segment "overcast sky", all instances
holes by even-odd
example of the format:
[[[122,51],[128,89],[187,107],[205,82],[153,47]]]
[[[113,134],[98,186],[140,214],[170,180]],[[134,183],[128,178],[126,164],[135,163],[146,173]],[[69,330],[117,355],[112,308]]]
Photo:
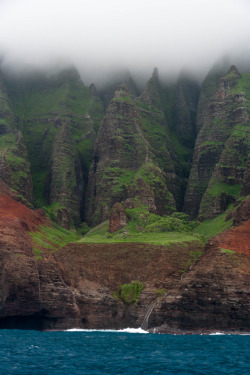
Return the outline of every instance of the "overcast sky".
[[[85,83],[96,82],[108,72],[118,68],[128,67],[133,73],[150,75],[156,65],[162,75],[172,75],[184,67],[191,67],[196,72],[209,69],[216,59],[226,54],[247,54],[250,49],[250,0],[87,0],[0,0],[0,53],[4,54],[6,61],[24,62],[43,66],[63,61],[73,61],[81,71]]]

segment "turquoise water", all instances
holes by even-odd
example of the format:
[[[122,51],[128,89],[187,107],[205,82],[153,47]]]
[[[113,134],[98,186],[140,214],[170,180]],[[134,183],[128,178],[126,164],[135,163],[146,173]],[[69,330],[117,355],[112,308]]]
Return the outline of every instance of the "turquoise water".
[[[201,374],[228,374],[241,375],[250,374],[249,352],[250,344],[250,336],[224,335],[202,336],[196,335],[184,336],[148,334],[123,332],[91,331],[46,332],[11,330],[0,330],[0,374],[44,374],[72,375],[79,374]]]

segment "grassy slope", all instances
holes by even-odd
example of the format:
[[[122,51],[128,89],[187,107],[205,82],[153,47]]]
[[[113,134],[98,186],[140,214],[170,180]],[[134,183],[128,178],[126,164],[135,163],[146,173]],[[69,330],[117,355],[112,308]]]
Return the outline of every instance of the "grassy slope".
[[[206,220],[200,224],[193,230],[194,234],[198,234],[202,236],[205,241],[207,241],[211,238],[225,230],[231,228],[233,223],[233,219],[227,220],[226,219],[226,218],[228,214],[228,210],[222,214],[214,218],[215,219]]]
[[[40,226],[38,231],[29,233],[32,238],[33,249],[35,254],[38,259],[42,259],[42,254],[45,252],[53,252],[71,242],[75,242],[79,240],[80,236],[74,231],[70,231],[63,228],[55,224],[50,225],[52,226]]]
[[[231,205],[224,213],[211,220],[207,220],[201,223],[188,221],[184,214],[176,213],[171,216],[167,216],[161,217],[154,214],[149,214],[145,208],[138,208],[126,211],[130,219],[127,226],[111,235],[108,231],[109,227],[109,222],[108,220],[102,223],[88,232],[79,242],[90,243],[114,243],[135,242],[148,243],[160,245],[168,245],[173,243],[200,242],[206,243],[211,238],[225,230],[232,227],[233,219],[227,220],[228,213],[236,210],[236,205],[233,209]]]
[[[79,242],[90,243],[125,243],[129,242],[148,243],[160,245],[168,245],[174,243],[188,242],[199,241],[199,237],[195,235],[190,234],[181,232],[171,232],[157,233],[151,232],[149,233],[132,230],[122,230],[113,235],[108,234],[108,229],[109,223],[110,222],[106,221],[94,228],[83,237]]]

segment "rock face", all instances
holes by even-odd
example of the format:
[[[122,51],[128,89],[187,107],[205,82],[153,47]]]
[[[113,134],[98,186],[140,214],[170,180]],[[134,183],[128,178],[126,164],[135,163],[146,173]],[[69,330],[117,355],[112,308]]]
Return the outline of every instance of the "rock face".
[[[227,75],[219,80],[217,89],[204,114],[203,120],[203,124],[196,141],[191,172],[185,198],[184,211],[193,217],[199,215],[199,219],[202,220],[215,217],[226,209],[229,203],[233,202],[239,194],[243,181],[250,144],[249,131],[250,122],[249,121],[248,105],[250,98],[242,89],[247,88],[243,85],[247,79],[248,75],[241,76],[236,67],[232,66]]]
[[[70,228],[70,224],[79,225],[81,221],[80,216],[80,209],[82,208],[83,200],[83,179],[79,156],[77,152],[69,130],[67,124],[62,124],[56,136],[54,143],[52,154],[52,163],[51,167],[49,192],[50,196],[50,203],[53,204],[59,203],[58,208],[56,208],[57,216],[57,221],[64,227],[68,229]]]
[[[176,206],[178,210],[182,210],[184,195],[190,170],[194,144],[196,135],[196,128],[195,121],[197,105],[199,94],[199,87],[196,81],[192,77],[187,74],[182,73],[179,78],[177,84],[163,85],[160,80],[157,69],[155,69],[151,78],[146,85],[144,90],[140,98],[143,103],[143,106],[138,99],[137,104],[140,110],[142,120],[142,124],[145,136],[154,150],[159,165],[166,174],[166,180],[168,188],[175,198]]]
[[[167,188],[164,174],[156,163],[152,148],[144,136],[142,128],[140,115],[135,103],[125,86],[121,86],[116,90],[115,95],[108,108],[97,137],[95,148],[94,160],[91,166],[89,177],[87,208],[88,206],[87,221],[93,225],[97,224],[109,218],[109,213],[110,209],[116,202],[120,202],[127,199],[138,199],[144,204],[148,205],[149,209],[154,212],[168,212],[174,209],[174,200]]]
[[[248,161],[246,169],[244,176],[243,186],[242,188],[241,195],[245,196],[250,194],[250,154],[248,157]]]
[[[164,112],[164,104],[166,100],[163,89],[160,82],[157,68],[155,68],[152,76],[146,85],[140,97],[136,99],[136,104],[140,114],[142,124],[142,128],[144,136],[147,140],[154,151],[155,157],[159,166],[164,172],[166,176],[166,183],[169,190],[174,196],[176,207],[179,209],[181,205],[180,203],[181,199],[181,191],[180,182],[176,174],[175,161],[177,157],[170,136],[170,130]]]
[[[0,179],[6,183],[9,187],[11,189],[15,190],[23,199],[26,204],[32,204],[33,200],[33,187],[31,178],[30,167],[27,156],[27,153],[23,138],[19,131],[9,131],[2,135],[1,138],[3,146],[0,150]]]
[[[209,72],[206,77],[202,84],[201,90],[200,92],[197,110],[196,126],[196,130],[197,134],[198,134],[203,125],[204,121],[204,116],[207,109],[207,107],[211,99],[215,93],[219,80],[222,77],[226,74],[230,66],[226,61],[221,61],[216,64],[213,67]]]
[[[28,205],[33,202],[33,189],[30,171],[30,166],[28,161],[26,147],[21,132],[16,129],[15,117],[11,107],[7,92],[7,91],[0,76],[0,138],[1,136],[0,145],[0,179],[8,185],[10,189],[15,190],[17,194],[19,194]]]
[[[43,259],[38,259],[34,253],[31,238],[27,232],[37,230],[38,225],[48,225],[44,215],[39,211],[33,211],[24,206],[2,192],[0,196],[0,252],[1,256],[0,279],[0,328],[65,329],[74,327],[91,328],[112,328],[139,327],[150,305],[154,302],[154,307],[148,321],[149,328],[158,332],[178,333],[182,332],[207,332],[216,330],[250,332],[249,309],[249,268],[250,264],[249,217],[242,221],[240,212],[248,212],[239,207],[237,215],[240,225],[210,241],[199,260],[195,263],[194,253],[203,251],[200,242],[165,246],[129,243],[97,244],[71,243],[54,253],[44,252]],[[127,304],[113,296],[121,285],[131,283],[134,279],[143,283],[143,290],[135,304]]]
[[[111,234],[121,229],[126,226],[128,222],[128,218],[127,217],[126,212],[122,204],[116,203],[113,207],[110,214],[109,225],[109,231]]]
[[[176,131],[180,138],[182,143],[189,147],[193,148],[195,142],[196,134],[196,115],[197,107],[199,96],[199,88],[198,84],[195,80],[190,78],[183,73],[179,78],[177,83],[176,94]]]
[[[237,208],[236,212],[234,216],[234,225],[238,226],[239,225],[248,220],[250,216],[250,199],[248,199],[246,198]],[[241,242],[239,238],[239,247]]]
[[[73,325],[77,310],[74,304],[72,293],[68,290],[58,265],[53,258],[49,256],[43,261],[36,259],[33,249],[32,240],[28,232],[37,230],[39,225],[46,225],[46,218],[43,212],[40,210],[33,211],[15,200],[15,196],[10,196],[3,192],[3,187],[0,196],[0,250],[1,264],[0,268],[1,280],[0,292],[1,296],[0,309],[1,318],[0,323],[0,328],[16,328],[43,329],[47,327],[52,327],[56,322],[60,328],[60,320],[62,316],[68,315]]]
[[[158,328],[160,332],[170,332],[191,331],[195,330],[207,332],[214,330],[221,331],[242,332],[250,330],[249,310],[250,294],[250,278],[249,274],[250,260],[250,240],[249,199],[239,207],[236,215],[238,226],[215,237],[208,243],[202,256],[192,270],[186,275],[178,286],[175,291],[170,292],[168,296],[159,304],[152,315],[150,323],[151,327],[156,326],[162,326]]]
[[[53,329],[62,329],[74,327],[99,328],[115,328],[140,325],[148,305],[153,300],[157,298],[156,288],[167,288],[178,279],[190,256],[189,252],[193,250],[194,245],[177,247],[182,259],[176,259],[177,248],[173,246],[168,248],[142,244],[134,245],[131,252],[131,244],[114,244],[110,246],[101,245],[71,244],[53,254],[43,252],[43,261],[35,256],[29,231],[37,230],[39,225],[47,225],[45,217],[40,211],[32,211],[5,194],[1,192],[0,201],[0,229],[1,233],[0,242],[1,265],[0,270],[1,277],[0,290],[0,328]],[[129,283],[133,280],[139,280],[145,284],[145,289],[136,305],[129,306],[113,297],[113,292],[118,291],[120,284]],[[141,257],[142,251],[145,256]]]
[[[237,253],[235,254],[223,252],[216,244],[205,249],[205,254],[196,266],[182,282],[178,289],[169,293],[162,303],[156,308],[151,317],[150,327],[158,326],[159,332],[168,332],[197,331],[202,332],[221,331],[242,332],[250,330],[249,313],[249,245],[248,248],[248,255]]]
[[[31,165],[31,171],[34,188],[34,198],[36,206],[41,207],[51,204],[59,223],[66,227],[71,224],[78,225],[83,215],[83,187],[88,175],[89,167],[92,160],[96,132],[103,114],[103,106],[93,87],[89,88],[84,86],[76,69],[70,68],[49,77],[36,73],[23,78],[17,78],[6,73],[4,78],[17,126],[21,132],[28,151],[28,158]]]
[[[154,106],[159,109],[163,108],[162,107],[162,101],[160,92],[161,90],[160,86],[158,69],[156,67],[153,72],[153,74],[149,81],[147,83],[143,92],[141,96],[141,98],[144,102],[150,106]]]
[[[124,70],[126,71],[121,71],[113,72],[113,77],[110,77],[110,79],[103,88],[100,89],[100,96],[104,104],[105,108],[108,108],[110,102],[113,98],[116,90],[118,86],[123,85],[121,84],[126,85],[126,86],[133,97],[138,96],[138,90],[134,81],[130,73],[131,72]]]

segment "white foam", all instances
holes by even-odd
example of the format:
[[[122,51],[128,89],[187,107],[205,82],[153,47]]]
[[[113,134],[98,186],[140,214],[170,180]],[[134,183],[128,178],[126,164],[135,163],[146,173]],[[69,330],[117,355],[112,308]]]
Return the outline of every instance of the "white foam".
[[[127,327],[129,328],[117,330],[105,329],[84,329],[74,328],[66,330],[66,332],[107,332],[124,333],[136,333],[145,334],[150,333],[140,328],[131,328]]]
[[[250,334],[250,333],[237,333],[239,332],[233,333],[235,332],[229,333],[215,332],[208,335],[228,335],[226,336],[234,335],[245,336],[243,335],[249,336]]]

